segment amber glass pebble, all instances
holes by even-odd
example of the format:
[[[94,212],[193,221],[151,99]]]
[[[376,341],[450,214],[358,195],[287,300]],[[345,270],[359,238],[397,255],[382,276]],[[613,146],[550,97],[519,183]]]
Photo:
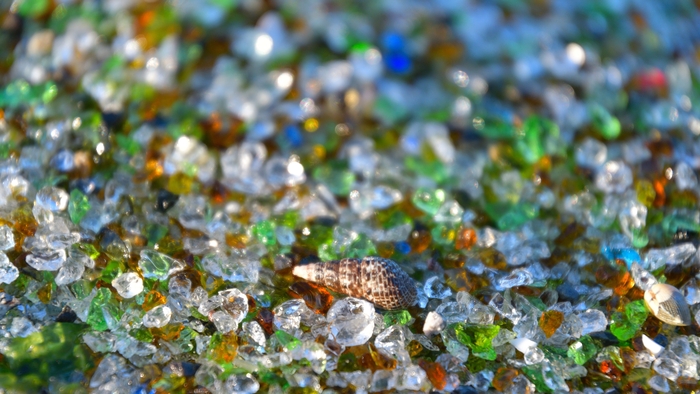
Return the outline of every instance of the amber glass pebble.
[[[541,316],[539,320],[539,326],[544,332],[547,338],[550,338],[556,331],[560,327],[564,320],[564,315],[562,312],[554,310],[549,310],[544,312]]]
[[[144,298],[144,302],[142,306],[144,311],[149,311],[159,305],[163,305],[167,302],[167,298],[159,292],[155,290],[152,290],[147,293]]]
[[[441,390],[445,388],[446,384],[446,380],[447,374],[444,368],[439,363],[421,359],[418,364],[426,373],[427,377],[436,389]]]
[[[324,288],[305,281],[303,282],[299,281],[292,284],[289,288],[289,292],[292,297],[303,299],[308,307],[313,310],[325,314],[331,306],[333,301],[333,296]]]

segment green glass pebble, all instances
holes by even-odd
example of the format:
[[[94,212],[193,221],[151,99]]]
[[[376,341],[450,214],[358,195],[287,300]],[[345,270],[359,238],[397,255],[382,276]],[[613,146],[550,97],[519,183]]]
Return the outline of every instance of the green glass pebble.
[[[408,115],[408,112],[404,106],[391,100],[391,99],[385,96],[381,96],[375,101],[374,110],[374,115],[379,118],[382,123],[389,125],[394,124]]]
[[[0,159],[4,160],[8,158],[12,149],[17,145],[15,143],[11,141],[6,141],[8,142],[4,142],[0,143]]]
[[[635,336],[641,325],[637,325],[629,320],[625,314],[617,312],[613,314],[611,319],[610,328],[611,333],[621,341],[629,340]]]
[[[485,359],[477,357],[471,354],[465,364],[469,371],[473,373],[477,373],[487,368],[487,362]]]
[[[123,273],[124,273],[126,266],[125,268],[124,264],[118,261],[112,260],[106,265],[101,274],[101,280],[106,281],[104,282],[110,283],[117,277]]]
[[[168,231],[167,227],[160,224],[154,223],[149,223],[145,228],[145,235],[148,240],[150,245],[154,245],[167,235]]]
[[[410,156],[405,159],[405,164],[406,168],[415,172],[418,174],[428,177],[432,179],[439,184],[445,181],[449,177],[448,169],[443,162],[433,159],[428,161],[423,158],[415,156]]]
[[[347,164],[341,161],[332,161],[316,168],[313,172],[313,178],[318,182],[325,185],[334,194],[340,196],[346,196],[350,193],[351,188],[355,181],[355,174],[347,169]]]
[[[51,383],[51,387],[59,392],[76,393],[83,393],[85,389],[80,385],[75,386],[62,383],[55,377],[66,373],[70,374],[79,371],[83,372],[95,367],[98,361],[82,341],[81,337],[87,327],[81,324],[67,323],[52,323],[25,337],[6,338],[3,347],[3,368],[0,368],[0,387],[7,393],[37,393],[43,391],[50,379],[57,381]]]
[[[37,17],[41,15],[48,10],[50,4],[50,0],[24,0],[19,2],[18,11],[21,15],[31,17]]]
[[[359,235],[346,250],[345,255],[350,258],[363,258],[369,256],[376,255],[377,251],[375,246],[373,242],[364,234],[359,234]]]
[[[643,300],[638,300],[628,303],[625,307],[625,315],[630,322],[635,325],[641,327],[644,323],[648,315],[647,309]]]
[[[136,339],[142,342],[148,343],[152,342],[154,338],[150,331],[146,328],[142,327],[138,328],[136,328],[129,331],[129,334]]]
[[[412,201],[415,206],[422,211],[430,215],[435,215],[438,211],[445,201],[445,192],[441,189],[431,190],[427,188],[420,188],[415,191],[412,197]]]
[[[69,216],[74,223],[79,223],[86,214],[90,210],[91,206],[86,195],[74,188],[71,192],[68,207]]]
[[[278,341],[283,346],[288,350],[293,350],[301,344],[299,340],[293,336],[282,330],[277,330],[274,334]]]
[[[88,296],[93,289],[94,285],[91,281],[85,279],[81,279],[70,285],[70,286],[73,293],[76,297],[81,300]]]
[[[616,117],[612,115],[603,107],[596,104],[589,108],[593,122],[594,127],[598,130],[603,137],[608,140],[615,139],[621,134],[621,123]]]
[[[186,327],[179,333],[179,337],[171,342],[183,353],[188,353],[195,349],[192,341],[193,341],[198,334],[195,331],[188,327]]]
[[[584,335],[577,341],[571,344],[568,349],[567,356],[572,359],[573,359],[575,363],[579,365],[583,365],[590,359],[595,355],[598,349],[590,336]]]
[[[642,228],[643,229],[633,229],[632,232],[633,237],[632,240],[632,247],[639,249],[643,248],[647,246],[649,242],[649,236],[646,230]]]
[[[291,229],[294,229],[300,221],[301,219],[300,215],[298,211],[287,211],[283,214],[275,217],[274,220],[275,224],[282,226],[285,226]]]
[[[262,383],[269,385],[274,385],[279,386],[283,389],[289,388],[289,384],[284,377],[280,376],[274,372],[268,371],[265,372],[259,372],[259,378]]]
[[[460,342],[467,346],[471,349],[475,356],[491,360],[495,359],[496,355],[492,343],[493,340],[497,335],[500,330],[500,326],[492,325],[476,325],[461,323],[456,323],[453,328],[457,338]]]
[[[476,128],[479,133],[490,139],[500,140],[513,138],[515,133],[513,125],[509,122],[506,122],[496,117],[488,116],[479,119],[482,121],[476,124]]]
[[[43,86],[43,91],[41,96],[41,100],[45,103],[49,103],[55,99],[57,97],[58,93],[58,89],[56,85],[52,83],[48,83]]]
[[[164,254],[150,250],[143,250],[141,253],[141,258],[138,263],[145,278],[162,280],[166,279],[172,266],[176,265],[176,261],[172,258]]]
[[[440,245],[449,245],[453,243],[454,239],[455,231],[452,225],[439,224],[431,229],[431,235],[433,242],[434,242]]]
[[[395,325],[406,325],[411,321],[412,317],[410,313],[406,310],[401,310],[397,311],[393,311],[385,313],[383,317],[386,326],[389,327]]]
[[[134,139],[127,136],[120,134],[116,134],[116,140],[117,144],[120,148],[125,150],[128,154],[132,156],[136,154],[140,151],[141,147]]]
[[[252,229],[252,233],[254,237],[264,244],[268,246],[272,246],[276,243],[275,226],[274,222],[269,220],[263,220],[254,225]]]
[[[80,243],[82,244],[77,244],[77,248],[82,252],[89,256],[92,260],[93,259],[97,258],[100,254],[100,252],[96,249],[94,245],[85,243]]]
[[[514,147],[519,159],[528,164],[533,164],[540,160],[547,153],[546,144],[551,140],[555,141],[559,134],[558,126],[554,123],[548,120],[538,116],[530,116],[524,123],[522,129],[522,133],[515,141]]]
[[[521,368],[521,370],[525,375],[535,386],[537,392],[546,393],[553,393],[554,391],[547,385],[544,377],[542,373],[542,369],[537,364],[532,366],[526,366]]]
[[[98,290],[90,305],[88,312],[87,322],[94,330],[101,331],[106,331],[109,327],[109,323],[108,319],[114,322],[118,321],[120,313],[120,311],[113,299],[111,291],[107,288],[102,287]]]
[[[513,230],[518,228],[538,216],[539,212],[538,207],[533,204],[521,203],[515,205],[501,216],[497,221],[498,228],[502,230]]]
[[[383,211],[377,213],[377,217],[380,221],[383,229],[387,229],[394,228],[401,225],[408,224],[412,223],[411,217],[402,211],[394,209],[391,210]]]
[[[323,261],[328,261],[335,260],[340,257],[335,253],[332,241],[328,241],[328,242],[319,246],[317,251],[319,258]]]
[[[333,230],[331,227],[320,225],[312,225],[305,228],[302,232],[302,236],[300,240],[303,245],[315,249],[320,248],[321,245],[325,244],[332,243],[333,237]]]

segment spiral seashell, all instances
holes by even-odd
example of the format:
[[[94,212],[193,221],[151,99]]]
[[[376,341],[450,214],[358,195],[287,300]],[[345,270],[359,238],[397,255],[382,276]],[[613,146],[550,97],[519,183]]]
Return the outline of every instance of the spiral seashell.
[[[691,324],[691,316],[690,311],[685,299],[679,290],[669,284],[657,283],[645,292],[644,299],[647,306],[656,317],[665,323],[676,326],[687,326]]]
[[[366,257],[360,260],[352,258],[337,261],[313,263],[294,267],[293,275],[307,280],[311,282],[323,285],[336,292],[359,298],[363,298],[386,310],[410,307],[418,297],[414,281],[394,261],[378,257]]]

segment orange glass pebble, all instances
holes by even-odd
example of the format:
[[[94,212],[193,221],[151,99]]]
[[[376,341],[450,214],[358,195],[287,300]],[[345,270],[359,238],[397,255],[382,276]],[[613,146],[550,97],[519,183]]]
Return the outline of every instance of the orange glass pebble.
[[[596,269],[595,276],[597,282],[602,285],[606,287],[613,287],[616,282],[616,279],[619,273],[618,268],[608,265],[601,265]]]
[[[368,369],[373,371],[382,370],[392,370],[396,368],[397,364],[397,360],[378,351],[372,343],[367,345],[352,346],[347,348],[343,354],[352,354],[355,358],[361,369]]]
[[[370,369],[372,367],[368,365],[374,365],[375,370],[383,369],[384,370],[392,370],[396,369],[397,365],[397,360],[394,358],[383,353],[378,351],[374,346],[375,345],[370,344],[369,348],[369,352],[363,356],[360,360],[360,364],[363,365],[367,364]],[[371,359],[371,364],[369,363],[369,359]]]
[[[32,204],[22,204],[19,208],[14,210],[11,215],[11,221],[14,222],[14,230],[23,235],[28,236],[33,236],[37,229],[38,223],[33,215],[32,208]]]
[[[229,192],[221,182],[216,181],[211,188],[210,195],[212,199],[212,203],[217,204],[222,204],[227,200],[229,196]]]
[[[164,305],[167,301],[166,297],[157,291],[153,290],[148,292],[145,296],[144,301],[142,307],[145,311],[149,311],[154,308],[160,305]]]
[[[564,320],[564,315],[562,312],[554,310],[544,311],[539,320],[539,326],[544,332],[547,338],[550,338],[556,331],[560,327]]]
[[[687,190],[678,190],[671,192],[669,196],[670,204],[672,206],[675,208],[686,208],[690,209],[694,208],[697,204],[697,198],[694,191],[686,189]]]
[[[167,341],[171,341],[179,338],[180,332],[184,329],[184,325],[180,323],[176,324],[168,324],[162,327],[158,328],[154,327],[150,329],[151,334],[155,337]]]
[[[460,253],[450,253],[445,256],[442,262],[442,266],[446,269],[459,268],[463,267],[466,261],[466,256]]]
[[[623,346],[620,350],[620,355],[622,359],[624,368],[625,368],[625,372],[631,371],[634,366],[636,362],[636,352],[632,349]]]
[[[274,331],[273,322],[274,324],[274,316],[273,312],[265,308],[261,308],[257,313],[255,319],[265,331],[270,336]]]
[[[154,249],[161,253],[172,255],[178,252],[183,250],[184,245],[181,239],[176,239],[170,236],[171,235],[167,235],[161,239],[155,244]]]
[[[666,178],[661,178],[653,181],[653,188],[656,194],[653,205],[658,208],[664,206],[666,201],[666,195],[665,190]]]
[[[600,368],[601,372],[608,376],[611,380],[615,381],[619,381],[622,377],[622,373],[609,359],[600,363]]]
[[[248,237],[244,234],[235,234],[227,233],[225,236],[226,244],[232,248],[241,249],[245,248]]]
[[[211,348],[209,349],[208,354],[209,358],[215,361],[230,363],[235,359],[238,347],[238,337],[233,332],[212,338]]]
[[[572,245],[574,241],[580,237],[584,233],[587,228],[581,225],[576,222],[572,222],[563,229],[561,233],[557,237],[554,242],[558,245],[567,247]]]
[[[478,252],[477,256],[485,265],[491,268],[502,270],[506,269],[507,263],[506,259],[504,254],[494,248],[487,248]]]
[[[425,360],[419,360],[418,365],[425,371],[428,378],[434,387],[438,390],[443,390],[446,386],[446,380],[447,374],[444,368],[438,363]]]
[[[507,388],[511,386],[513,380],[519,373],[517,370],[509,368],[502,367],[497,370],[493,378],[491,383],[494,388],[500,392],[505,392]]]
[[[423,345],[422,345],[418,342],[414,340],[413,340],[407,345],[407,349],[411,357],[415,357],[421,353],[424,349]]]
[[[393,243],[389,242],[380,242],[377,246],[377,253],[380,257],[387,258],[391,258],[394,252],[394,247]]]
[[[617,285],[614,289],[615,294],[624,295],[628,293],[634,286],[634,281],[631,276],[630,272],[624,272],[620,277]]]
[[[326,289],[308,282],[296,282],[289,287],[291,297],[303,299],[309,308],[317,312],[325,314],[330,308],[333,301],[333,297]]]
[[[37,296],[42,303],[44,304],[48,304],[51,299],[53,292],[53,286],[51,282],[47,283],[47,284],[37,291]]]
[[[432,239],[430,233],[426,230],[417,230],[410,233],[408,240],[408,244],[410,245],[412,253],[417,254],[424,252],[430,245]]]
[[[474,229],[470,228],[464,228],[459,231],[457,235],[455,242],[455,249],[459,250],[464,249],[470,249],[476,244],[477,240],[477,235]]]
[[[624,295],[634,286],[634,282],[629,272],[625,271],[622,271],[617,267],[609,265],[602,265],[596,270],[595,275],[597,282],[606,287],[612,288],[617,295]]]
[[[687,391],[685,392],[697,391],[700,387],[698,380],[694,378],[682,376],[677,379],[676,383],[680,389]]]
[[[145,176],[146,180],[152,180],[159,177],[163,174],[163,168],[159,161],[155,159],[147,161],[144,168],[145,172]]]
[[[466,291],[468,292],[472,290],[473,286],[471,279],[468,274],[466,270],[462,268],[457,268],[446,271],[445,279],[446,283],[450,288],[456,292],[459,291]]]

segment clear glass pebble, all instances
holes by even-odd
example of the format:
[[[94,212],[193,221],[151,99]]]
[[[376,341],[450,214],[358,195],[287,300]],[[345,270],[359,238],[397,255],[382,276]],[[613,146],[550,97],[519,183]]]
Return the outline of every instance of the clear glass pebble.
[[[126,299],[134,297],[142,293],[144,290],[143,280],[141,278],[137,273],[133,272],[127,272],[116,277],[111,283],[120,296]]]
[[[680,375],[680,366],[679,362],[673,359],[665,357],[659,357],[653,362],[652,368],[656,373],[669,379],[675,381]]]
[[[150,328],[159,328],[164,326],[169,323],[172,316],[172,311],[168,306],[160,305],[147,312],[143,317],[143,326]]]
[[[596,332],[605,331],[608,324],[608,320],[603,312],[595,309],[589,309],[585,311],[578,314],[579,320],[581,321],[582,327],[581,335],[585,335]]]
[[[331,332],[336,342],[344,346],[357,346],[365,343],[370,339],[374,326],[374,307],[370,302],[350,297],[348,297],[337,301],[332,305],[327,314],[327,319],[330,325]]]
[[[15,247],[15,241],[14,236],[11,228],[6,225],[2,225],[0,228],[0,250],[6,251]]]
[[[444,299],[452,295],[451,289],[444,284],[437,276],[433,276],[427,280],[424,286],[424,292],[427,297],[437,299]]]
[[[632,183],[632,171],[624,162],[618,161],[608,161],[605,165],[598,170],[595,179],[595,184],[597,188],[605,193],[622,193],[629,188]]]
[[[671,390],[668,380],[664,376],[660,375],[656,375],[651,377],[648,381],[649,386],[653,389],[660,392],[665,393],[670,392]]]
[[[0,251],[0,283],[10,284],[16,280],[19,276],[19,271],[10,261],[6,254]]]
[[[589,169],[594,170],[603,165],[607,158],[607,149],[606,145],[599,141],[587,137],[576,149],[575,157],[577,165]]]

